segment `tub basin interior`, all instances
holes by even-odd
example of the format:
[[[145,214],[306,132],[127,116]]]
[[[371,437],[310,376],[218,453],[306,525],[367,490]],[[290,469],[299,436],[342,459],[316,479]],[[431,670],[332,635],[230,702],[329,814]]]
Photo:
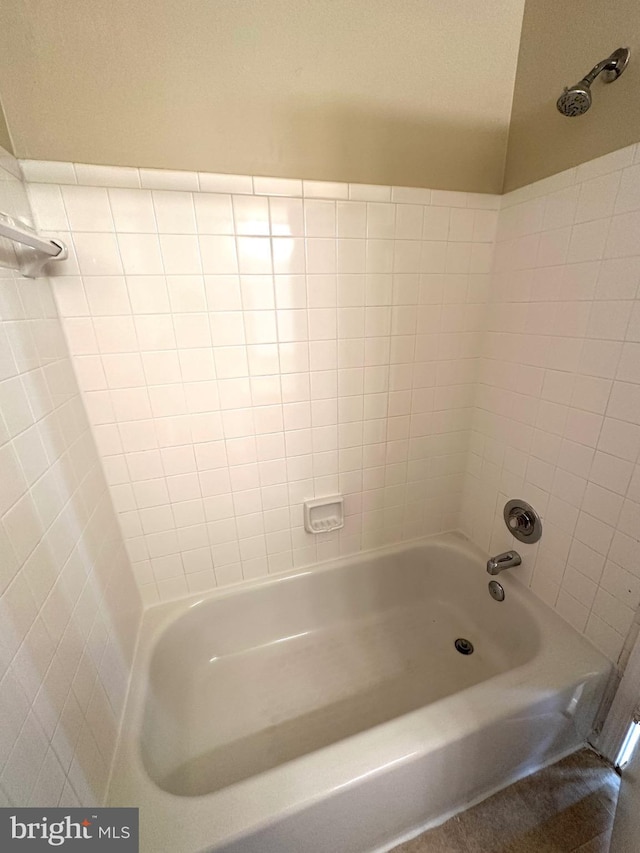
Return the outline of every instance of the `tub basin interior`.
[[[414,546],[399,553],[354,559],[350,564],[296,574],[249,590],[238,590],[197,602],[162,633],[152,652],[140,743],[143,765],[151,778],[162,790],[185,797],[209,794],[429,704],[526,663],[536,654],[540,638],[536,622],[516,601],[500,604],[489,598],[483,566],[448,548],[444,565],[442,548],[434,544]],[[464,656],[453,645],[460,636],[474,643],[474,654]]]

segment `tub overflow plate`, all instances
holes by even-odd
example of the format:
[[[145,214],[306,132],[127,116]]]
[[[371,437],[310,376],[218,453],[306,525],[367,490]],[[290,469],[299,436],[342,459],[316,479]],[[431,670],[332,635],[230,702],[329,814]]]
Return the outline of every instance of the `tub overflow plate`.
[[[494,580],[489,582],[488,586],[489,592],[492,598],[496,601],[500,602],[504,601],[505,597],[505,593],[504,589],[500,583]]]
[[[457,651],[464,655],[468,655],[472,654],[474,650],[474,646],[468,639],[462,638],[456,639],[454,644]]]

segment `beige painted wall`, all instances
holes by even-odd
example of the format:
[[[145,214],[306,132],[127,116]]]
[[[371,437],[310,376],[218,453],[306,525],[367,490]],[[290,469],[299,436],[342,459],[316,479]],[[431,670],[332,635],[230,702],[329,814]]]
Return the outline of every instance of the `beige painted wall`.
[[[2,103],[0,103],[0,147],[1,147],[13,154],[13,150],[9,133],[3,110]]]
[[[0,75],[2,97],[18,157],[393,184],[480,191],[500,191],[524,0],[280,0],[155,0],[151,3],[122,0],[4,0],[0,6]]]
[[[527,0],[525,10],[513,105],[505,177],[505,191],[524,185],[640,140],[640,0],[553,0]],[[592,85],[593,103],[591,109],[581,117],[565,118],[558,113],[555,102],[565,86],[573,85],[597,63],[619,46],[630,47],[632,52],[630,64],[621,78],[609,86],[599,79]]]

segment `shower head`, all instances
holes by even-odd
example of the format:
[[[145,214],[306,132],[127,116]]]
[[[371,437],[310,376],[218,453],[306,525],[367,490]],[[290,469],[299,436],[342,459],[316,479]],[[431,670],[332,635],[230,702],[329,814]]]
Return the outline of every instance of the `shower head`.
[[[584,114],[591,107],[592,101],[590,86],[585,80],[581,80],[579,83],[569,88],[566,87],[564,91],[557,101],[557,108],[559,112],[565,116],[572,117]]]
[[[584,114],[590,107],[592,102],[591,85],[598,75],[604,72],[604,82],[610,83],[617,79],[623,72],[628,64],[630,52],[628,48],[619,48],[607,58],[596,65],[586,76],[573,86],[566,88],[557,101],[557,108],[560,113],[568,117],[572,117]]]

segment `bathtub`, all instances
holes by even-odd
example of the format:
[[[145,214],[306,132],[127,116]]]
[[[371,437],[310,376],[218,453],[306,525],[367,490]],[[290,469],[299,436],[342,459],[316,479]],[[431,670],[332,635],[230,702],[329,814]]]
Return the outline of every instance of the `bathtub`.
[[[140,807],[141,849],[146,853],[212,851],[228,853],[361,853],[384,850],[582,745],[592,728],[611,670],[611,663],[518,582],[516,568],[500,575],[507,597],[499,604],[488,595],[485,556],[457,534],[448,534],[154,607],[145,614],[107,804]],[[461,654],[453,643],[461,637],[473,643],[473,654]]]

